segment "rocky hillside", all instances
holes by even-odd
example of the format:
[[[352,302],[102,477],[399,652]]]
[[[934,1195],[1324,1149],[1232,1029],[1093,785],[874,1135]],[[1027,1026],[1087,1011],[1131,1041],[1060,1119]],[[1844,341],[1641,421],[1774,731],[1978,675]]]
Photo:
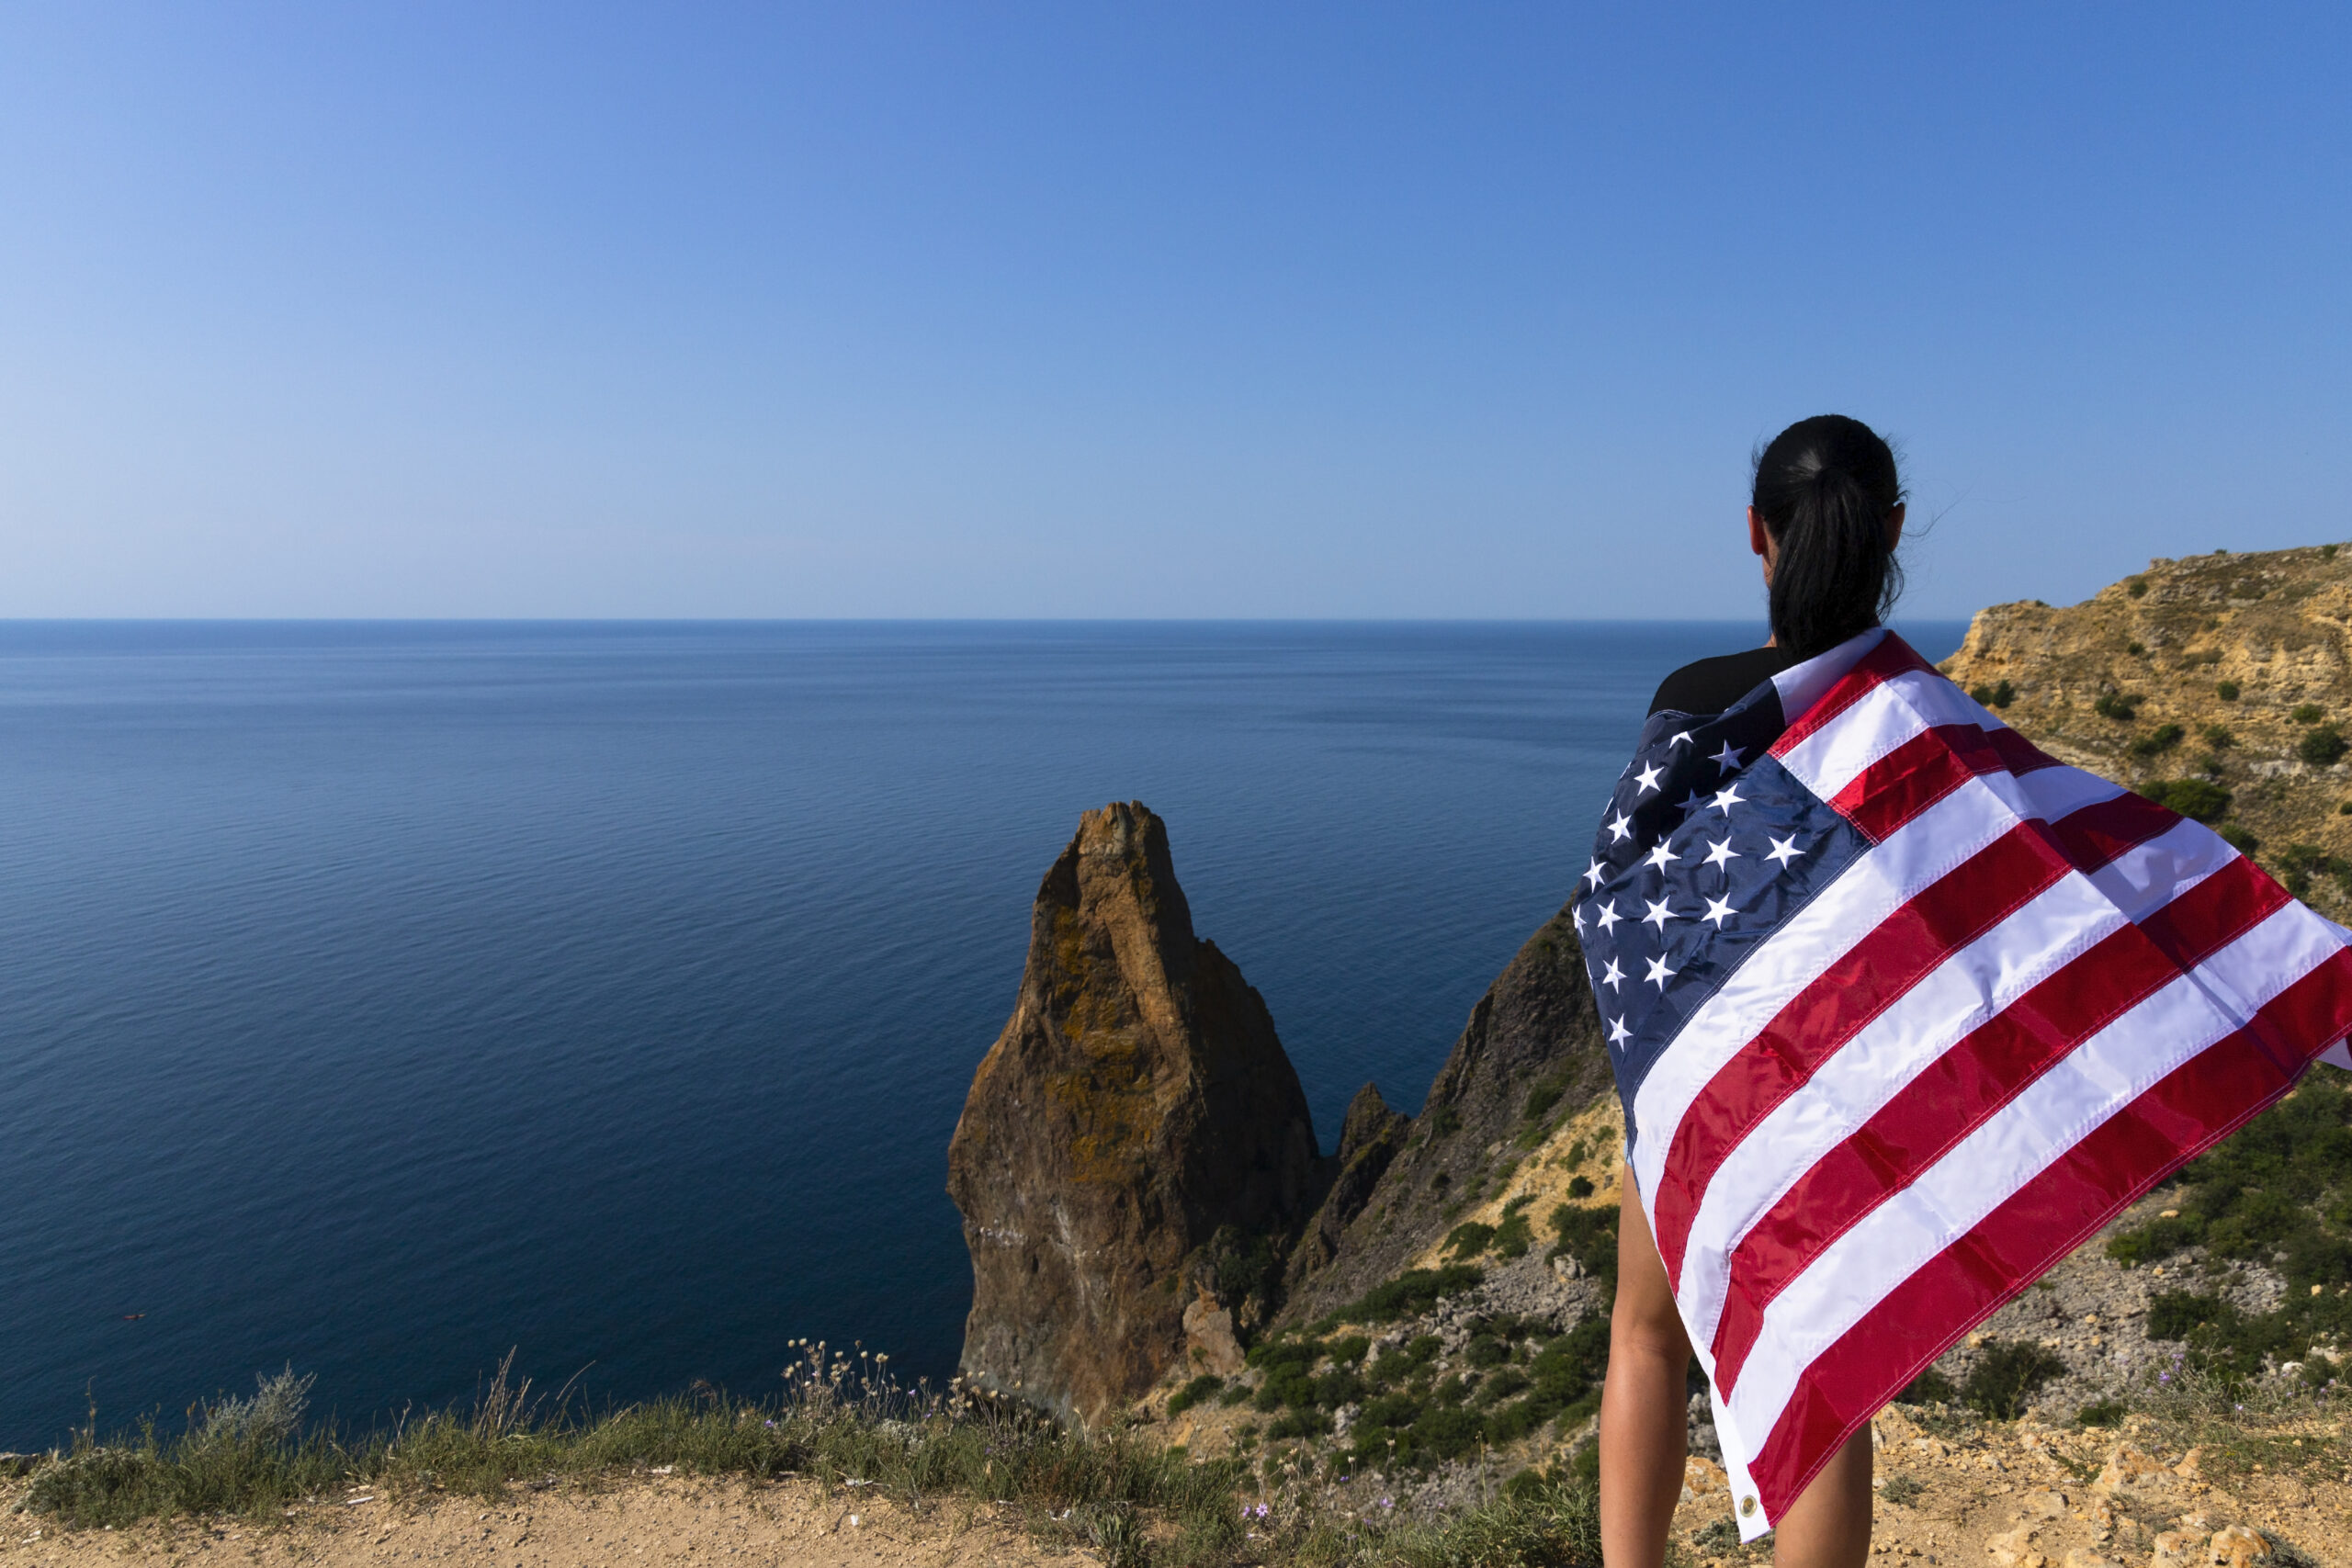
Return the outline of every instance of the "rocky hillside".
[[[1408,1119],[1388,1110],[1372,1084],[1358,1092],[1340,1154],[1341,1173],[1289,1259],[1284,1321],[1318,1317],[1413,1267],[1471,1211],[1521,1195],[1515,1178],[1552,1168],[1561,1128],[1608,1093],[1611,1080],[1603,1040],[1569,913],[1564,908],[1529,939],[1477,1003],[1417,1115]]]
[[[2352,910],[2352,555],[2334,544],[2267,553],[2160,559],[2075,605],[2061,608],[2029,600],[1979,612],[1962,649],[1941,668],[2046,750],[2212,823],[2324,911],[2341,920]]]

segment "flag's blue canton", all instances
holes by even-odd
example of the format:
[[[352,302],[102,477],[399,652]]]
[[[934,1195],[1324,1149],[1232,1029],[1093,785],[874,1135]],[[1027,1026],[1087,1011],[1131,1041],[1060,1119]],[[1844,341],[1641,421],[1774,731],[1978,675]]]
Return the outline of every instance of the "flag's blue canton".
[[[1766,753],[1785,728],[1776,690],[1769,682],[1727,712],[1711,718],[1661,711],[1645,725],[1633,761],[1616,786],[1572,907],[1625,1113],[1628,1147],[1637,1137],[1633,1099],[1645,1077],[1692,1014],[1756,946],[1869,847],[1862,835]]]

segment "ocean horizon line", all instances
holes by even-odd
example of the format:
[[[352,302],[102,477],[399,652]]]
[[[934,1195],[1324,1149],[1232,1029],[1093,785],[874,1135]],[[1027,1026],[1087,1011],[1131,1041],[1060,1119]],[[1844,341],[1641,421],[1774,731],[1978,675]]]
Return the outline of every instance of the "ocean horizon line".
[[[535,615],[63,615],[56,616],[0,616],[0,629],[19,627],[182,626],[1762,626],[1762,619],[1741,616],[1445,616],[1442,615],[1149,616],[875,616],[777,615],[774,616]],[[1893,626],[1947,626],[1972,621],[1973,613],[1900,617]]]

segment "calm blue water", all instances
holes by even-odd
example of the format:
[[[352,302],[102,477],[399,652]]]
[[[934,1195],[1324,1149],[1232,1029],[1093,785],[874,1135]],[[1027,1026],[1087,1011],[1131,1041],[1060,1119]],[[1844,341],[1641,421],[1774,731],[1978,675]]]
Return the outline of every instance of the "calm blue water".
[[[969,1284],[944,1155],[970,1074],[1013,1002],[1035,886],[1089,806],[1139,797],[1164,816],[1196,920],[1264,993],[1329,1144],[1347,1098],[1367,1077],[1413,1109],[1485,984],[1564,896],[1654,682],[1679,661],[1758,641],[1750,626],[0,624],[0,1448],[53,1442],[95,1397],[102,1426],[227,1388],[286,1363],[320,1374],[316,1397],[350,1417],[465,1396],[506,1349],[548,1386],[572,1377],[596,1400],[674,1392],[697,1377],[755,1394],[775,1389],[788,1337],[862,1337],[917,1373],[952,1371]],[[1930,658],[1956,648],[1962,626],[1906,627]]]

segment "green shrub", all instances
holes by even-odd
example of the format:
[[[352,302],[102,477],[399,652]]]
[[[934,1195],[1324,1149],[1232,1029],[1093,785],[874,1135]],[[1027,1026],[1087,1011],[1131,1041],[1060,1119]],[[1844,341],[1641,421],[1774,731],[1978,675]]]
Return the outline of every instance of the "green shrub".
[[[1489,1406],[1501,1402],[1531,1386],[1532,1381],[1528,1374],[1514,1367],[1504,1365],[1489,1374],[1481,1387],[1478,1403]]]
[[[1896,1397],[1899,1402],[1918,1404],[1953,1403],[1958,1397],[1958,1392],[1948,1377],[1932,1364],[1918,1374]]]
[[[1888,1502],[1908,1506],[1926,1492],[1926,1487],[1915,1477],[1906,1473],[1898,1473],[1888,1478],[1879,1488],[1880,1495]]]
[[[2225,680],[2217,683],[2215,690],[2218,697],[2224,702],[2233,702],[2239,699],[2241,690],[2239,683],[2233,681]]]
[[[2154,1337],[2185,1339],[2187,1353],[2199,1367],[2226,1377],[2251,1375],[2266,1362],[2311,1361],[2310,1346],[2352,1339],[2352,1293],[2337,1293],[2352,1274],[2352,1092],[2329,1075],[2313,1074],[2290,1095],[2183,1169],[2177,1213],[2121,1232],[2109,1242],[2109,1253],[2128,1265],[2160,1261],[2180,1251],[2200,1247],[2211,1260],[2263,1262],[2285,1275],[2289,1291],[2273,1311],[2246,1316],[2222,1301],[2185,1292],[2169,1292],[2152,1301],[2147,1330]]]
[[[1203,1373],[1193,1379],[1170,1396],[1166,1411],[1171,1416],[1181,1414],[1217,1393],[1224,1387],[1224,1380],[1216,1374]]]
[[[1556,1204],[1547,1221],[1558,1239],[1553,1256],[1566,1256],[1575,1259],[1588,1273],[1612,1283],[1616,1276],[1618,1209],[1609,1205]]]
[[[2199,736],[2206,745],[2217,750],[2226,750],[2235,745],[2233,734],[2227,727],[2218,724],[2205,726]]]
[[[1318,1436],[1333,1430],[1333,1421],[1331,1416],[1317,1409],[1303,1408],[1290,1411],[1271,1423],[1265,1430],[1268,1440]]]
[[[2352,862],[2328,854],[2309,844],[2296,843],[2289,846],[2277,857],[2282,883],[2298,897],[2308,896],[2314,874],[2334,876],[2347,894],[2352,894]]]
[[[2152,757],[2177,747],[2185,737],[2186,731],[2178,723],[2166,723],[2134,742],[2131,748],[2133,754],[2143,757]]]
[[[1994,686],[1989,706],[2006,709],[2012,705],[2017,694],[2016,689],[2010,681],[2004,679]]]
[[[1312,1403],[1321,1409],[1335,1410],[1346,1404],[1359,1403],[1367,1392],[1367,1385],[1351,1367],[1338,1367],[1317,1375],[1312,1381]]]
[[[2144,644],[2135,639],[2128,643],[2127,650],[2130,655],[2137,657],[2145,656],[2146,649]]]
[[[1344,1366],[1356,1366],[1363,1360],[1371,1343],[1368,1337],[1359,1335],[1346,1337],[1330,1342],[1326,1348],[1327,1352],[1335,1363]]]
[[[2344,756],[2347,749],[2347,743],[2336,726],[2328,724],[2316,727],[2302,737],[2297,747],[2297,754],[2305,763],[2317,767],[2332,766]]]
[[[2127,1410],[2120,1402],[2107,1400],[2094,1402],[2082,1406],[2076,1416],[2077,1425],[2083,1427],[2110,1428],[2120,1425]]]
[[[1473,1266],[1454,1263],[1437,1269],[1414,1269],[1374,1288],[1359,1300],[1331,1314],[1330,1323],[1380,1324],[1419,1314],[1430,1309],[1440,1298],[1475,1288],[1484,1278],[1483,1271]]]
[[[2126,591],[2130,596],[2136,599],[2144,596],[2148,590],[2149,584],[2144,577],[2135,577],[2127,581]]]
[[[2321,556],[2324,559],[2332,559],[2337,552],[2339,547],[2335,543],[2324,544],[2319,547]]]
[[[2231,793],[2208,780],[2192,778],[2159,782],[2143,786],[2141,793],[2150,799],[2192,819],[2211,824],[2228,813],[2233,798]]]
[[[1495,1226],[1477,1222],[1467,1222],[1454,1227],[1447,1235],[1444,1245],[1445,1251],[1458,1259],[1473,1258],[1486,1251],[1497,1234]]]
[[[1492,1246],[1497,1256],[1505,1259],[1514,1259],[1526,1254],[1533,1240],[1532,1226],[1524,1211],[1532,1199],[1524,1196],[1511,1201],[1506,1206],[1501,1224],[1495,1231]]]
[[[2103,716],[2121,722],[2128,722],[2136,718],[2137,708],[2144,699],[2135,694],[2130,695],[2111,692],[2103,694],[2094,702],[2094,711]]]
[[[2244,855],[2251,856],[2260,849],[2260,840],[2240,825],[2233,823],[2224,823],[2215,826],[2216,834]]]
[[[1981,705],[1991,706],[1993,698],[1993,687],[1989,684],[1980,683],[1969,688],[1969,697]]]
[[[1564,1097],[1568,1082],[1568,1076],[1564,1072],[1552,1075],[1539,1081],[1531,1089],[1523,1108],[1523,1117],[1529,1121],[1539,1121]]]
[[[2318,723],[2324,716],[2324,710],[2317,705],[2306,703],[2296,705],[2290,713],[2290,719],[2296,724],[2308,726]]]
[[[2064,1375],[2067,1369],[2062,1359],[2038,1345],[1988,1339],[1981,1348],[1976,1364],[1961,1387],[1961,1402],[1988,1416],[2004,1420],[2016,1419],[2035,1393],[2052,1378]]]
[[[2163,1292],[2151,1299],[2146,1318],[2146,1333],[2152,1339],[2184,1340],[2191,1331],[2223,1315],[2223,1305],[2218,1298],[2177,1291]]]
[[[1591,1197],[1595,1190],[1593,1182],[1587,1177],[1580,1174],[1573,1177],[1568,1184],[1567,1190],[1568,1197],[1573,1200],[1581,1200]]]

